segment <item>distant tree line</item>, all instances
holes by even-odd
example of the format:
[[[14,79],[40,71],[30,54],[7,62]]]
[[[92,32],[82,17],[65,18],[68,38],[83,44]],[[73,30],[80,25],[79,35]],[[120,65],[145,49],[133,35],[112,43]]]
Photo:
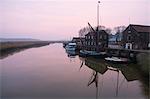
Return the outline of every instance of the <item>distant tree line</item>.
[[[123,36],[122,32],[126,29],[126,26],[118,26],[113,28],[113,29],[105,27],[106,26],[100,26],[99,25],[98,30],[105,30],[109,35],[109,39],[113,38],[115,41],[115,42],[120,43],[122,40]],[[79,37],[85,37],[85,35],[91,31],[90,27],[83,27],[85,28],[81,28],[79,31]],[[96,27],[92,27],[96,30],[98,28]]]
[[[100,26],[99,25],[98,30],[104,30],[110,35],[112,35],[112,33],[115,33],[115,35],[122,35],[122,33],[126,28],[126,26],[118,26],[113,28],[113,29],[105,27],[106,26]],[[83,29],[82,27],[79,31],[79,37],[83,37],[88,33],[91,31],[90,27],[84,27]],[[95,31],[97,27],[94,27]]]

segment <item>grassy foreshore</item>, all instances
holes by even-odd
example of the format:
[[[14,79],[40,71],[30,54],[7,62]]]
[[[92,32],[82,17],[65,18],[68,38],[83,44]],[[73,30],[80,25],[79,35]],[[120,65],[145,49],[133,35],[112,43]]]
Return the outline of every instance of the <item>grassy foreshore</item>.
[[[26,48],[35,47],[42,46],[50,44],[50,42],[46,41],[17,41],[15,42],[1,42],[0,45],[0,51],[9,50],[9,49],[18,48]]]

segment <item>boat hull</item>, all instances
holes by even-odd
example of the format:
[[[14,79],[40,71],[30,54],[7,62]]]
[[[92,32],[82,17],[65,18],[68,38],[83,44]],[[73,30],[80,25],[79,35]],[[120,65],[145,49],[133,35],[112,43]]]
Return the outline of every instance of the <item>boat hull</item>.
[[[75,51],[76,49],[76,43],[68,43],[65,47],[66,50],[69,51]]]
[[[125,58],[112,57],[108,57],[104,59],[107,61],[113,63],[118,63],[116,64],[120,63],[118,64],[123,63],[129,63],[129,59]]]
[[[79,56],[86,57],[94,57],[101,58],[99,57],[103,58],[107,56],[106,53],[102,52],[88,51],[86,51],[80,50]]]

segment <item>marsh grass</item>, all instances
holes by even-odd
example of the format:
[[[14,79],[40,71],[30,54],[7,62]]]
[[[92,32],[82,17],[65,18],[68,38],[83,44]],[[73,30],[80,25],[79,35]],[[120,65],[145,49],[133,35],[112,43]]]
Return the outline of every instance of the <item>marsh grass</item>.
[[[15,48],[24,48],[33,47],[36,46],[34,47],[39,46],[47,45],[50,43],[47,41],[21,41],[17,42],[18,41],[14,42],[1,42],[0,45],[0,51],[2,51]]]

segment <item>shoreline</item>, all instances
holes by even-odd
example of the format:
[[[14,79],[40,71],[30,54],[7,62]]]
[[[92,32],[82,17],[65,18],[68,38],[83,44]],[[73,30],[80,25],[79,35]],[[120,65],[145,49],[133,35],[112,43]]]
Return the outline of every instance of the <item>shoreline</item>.
[[[13,42],[0,42],[0,49],[1,53],[3,51],[19,48],[24,48],[37,47],[48,45],[51,43],[47,41],[15,41]]]

